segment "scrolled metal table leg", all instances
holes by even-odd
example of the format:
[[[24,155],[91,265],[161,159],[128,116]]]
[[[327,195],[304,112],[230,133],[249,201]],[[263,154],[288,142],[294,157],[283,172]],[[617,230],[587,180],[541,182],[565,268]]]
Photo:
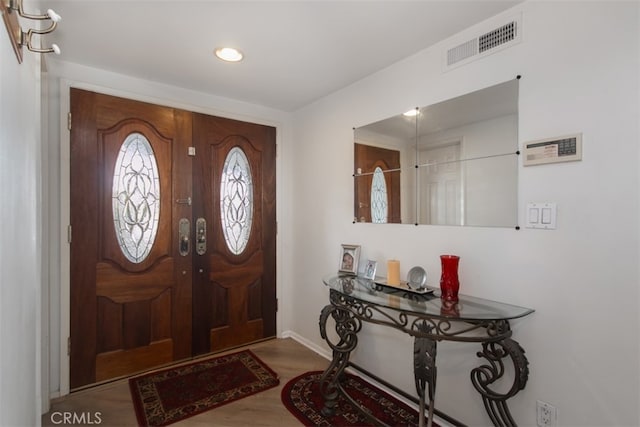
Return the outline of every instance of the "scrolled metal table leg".
[[[343,372],[348,364],[351,351],[357,347],[357,333],[361,328],[362,325],[360,320],[356,318],[350,310],[334,305],[328,305],[323,308],[320,316],[319,323],[321,336],[329,345],[333,351],[333,357],[329,366],[323,373],[320,379],[320,389],[324,399],[324,406],[320,413],[325,416],[331,416],[335,414],[335,408],[340,390],[339,383]],[[330,316],[335,320],[335,330],[340,340],[336,344],[329,338],[326,330],[327,322]]]
[[[416,388],[419,398],[419,427],[424,427],[424,416],[426,395],[425,388],[428,392],[429,404],[429,411],[427,421],[427,426],[431,427],[433,418],[434,403],[437,374],[437,368],[435,363],[437,351],[437,344],[434,340],[423,337],[416,337],[414,341],[414,375]],[[425,323],[417,327],[424,332],[429,332],[433,328]]]
[[[510,412],[506,401],[515,395],[521,390],[525,388],[529,373],[528,361],[524,354],[524,349],[514,340],[509,337],[500,341],[482,343],[483,350],[477,353],[478,357],[484,358],[490,363],[473,369],[471,373],[471,380],[475,388],[482,396],[485,408],[495,426],[517,426]],[[509,356],[515,369],[514,382],[510,389],[504,393],[499,393],[489,388],[492,384],[503,376],[505,371],[503,360]]]

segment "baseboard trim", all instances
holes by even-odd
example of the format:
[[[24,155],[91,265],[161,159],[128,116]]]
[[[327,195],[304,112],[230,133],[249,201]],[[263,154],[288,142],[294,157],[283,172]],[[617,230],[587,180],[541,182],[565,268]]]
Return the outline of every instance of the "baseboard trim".
[[[281,337],[284,338],[290,338],[318,354],[319,355],[328,360],[332,360],[332,355],[330,351],[321,347],[309,340],[293,331],[288,330],[282,332]]]

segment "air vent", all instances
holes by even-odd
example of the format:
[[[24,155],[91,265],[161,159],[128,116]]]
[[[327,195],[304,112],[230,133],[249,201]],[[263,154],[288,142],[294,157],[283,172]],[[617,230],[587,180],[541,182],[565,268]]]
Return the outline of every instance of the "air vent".
[[[513,21],[501,27],[479,37],[479,52],[481,53],[515,39],[517,28],[517,23]]]
[[[466,42],[447,51],[447,64],[451,65],[470,57],[476,55],[478,52],[478,39],[474,39]]]
[[[444,58],[444,71],[457,67],[475,60],[487,55],[511,46],[517,43],[521,40],[521,20],[519,16],[517,19],[512,19],[505,24],[491,30],[483,32],[481,35],[477,36],[446,50],[446,54]]]

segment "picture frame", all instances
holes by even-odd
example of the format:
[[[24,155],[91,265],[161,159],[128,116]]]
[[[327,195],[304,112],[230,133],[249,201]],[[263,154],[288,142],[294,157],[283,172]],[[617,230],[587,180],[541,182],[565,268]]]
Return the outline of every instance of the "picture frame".
[[[360,253],[360,245],[342,244],[341,249],[339,261],[339,273],[347,275],[357,275]]]
[[[368,260],[366,264],[364,269],[363,276],[366,279],[370,280],[374,280],[376,272],[377,266],[377,262],[372,260]]]

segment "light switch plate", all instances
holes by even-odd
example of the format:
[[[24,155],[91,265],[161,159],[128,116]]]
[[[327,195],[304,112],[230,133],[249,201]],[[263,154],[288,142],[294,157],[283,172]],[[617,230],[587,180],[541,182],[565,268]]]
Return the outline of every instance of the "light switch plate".
[[[526,221],[526,228],[547,229],[556,229],[556,225],[557,207],[556,203],[546,202],[540,202],[538,203],[528,203],[526,211],[527,216]]]

